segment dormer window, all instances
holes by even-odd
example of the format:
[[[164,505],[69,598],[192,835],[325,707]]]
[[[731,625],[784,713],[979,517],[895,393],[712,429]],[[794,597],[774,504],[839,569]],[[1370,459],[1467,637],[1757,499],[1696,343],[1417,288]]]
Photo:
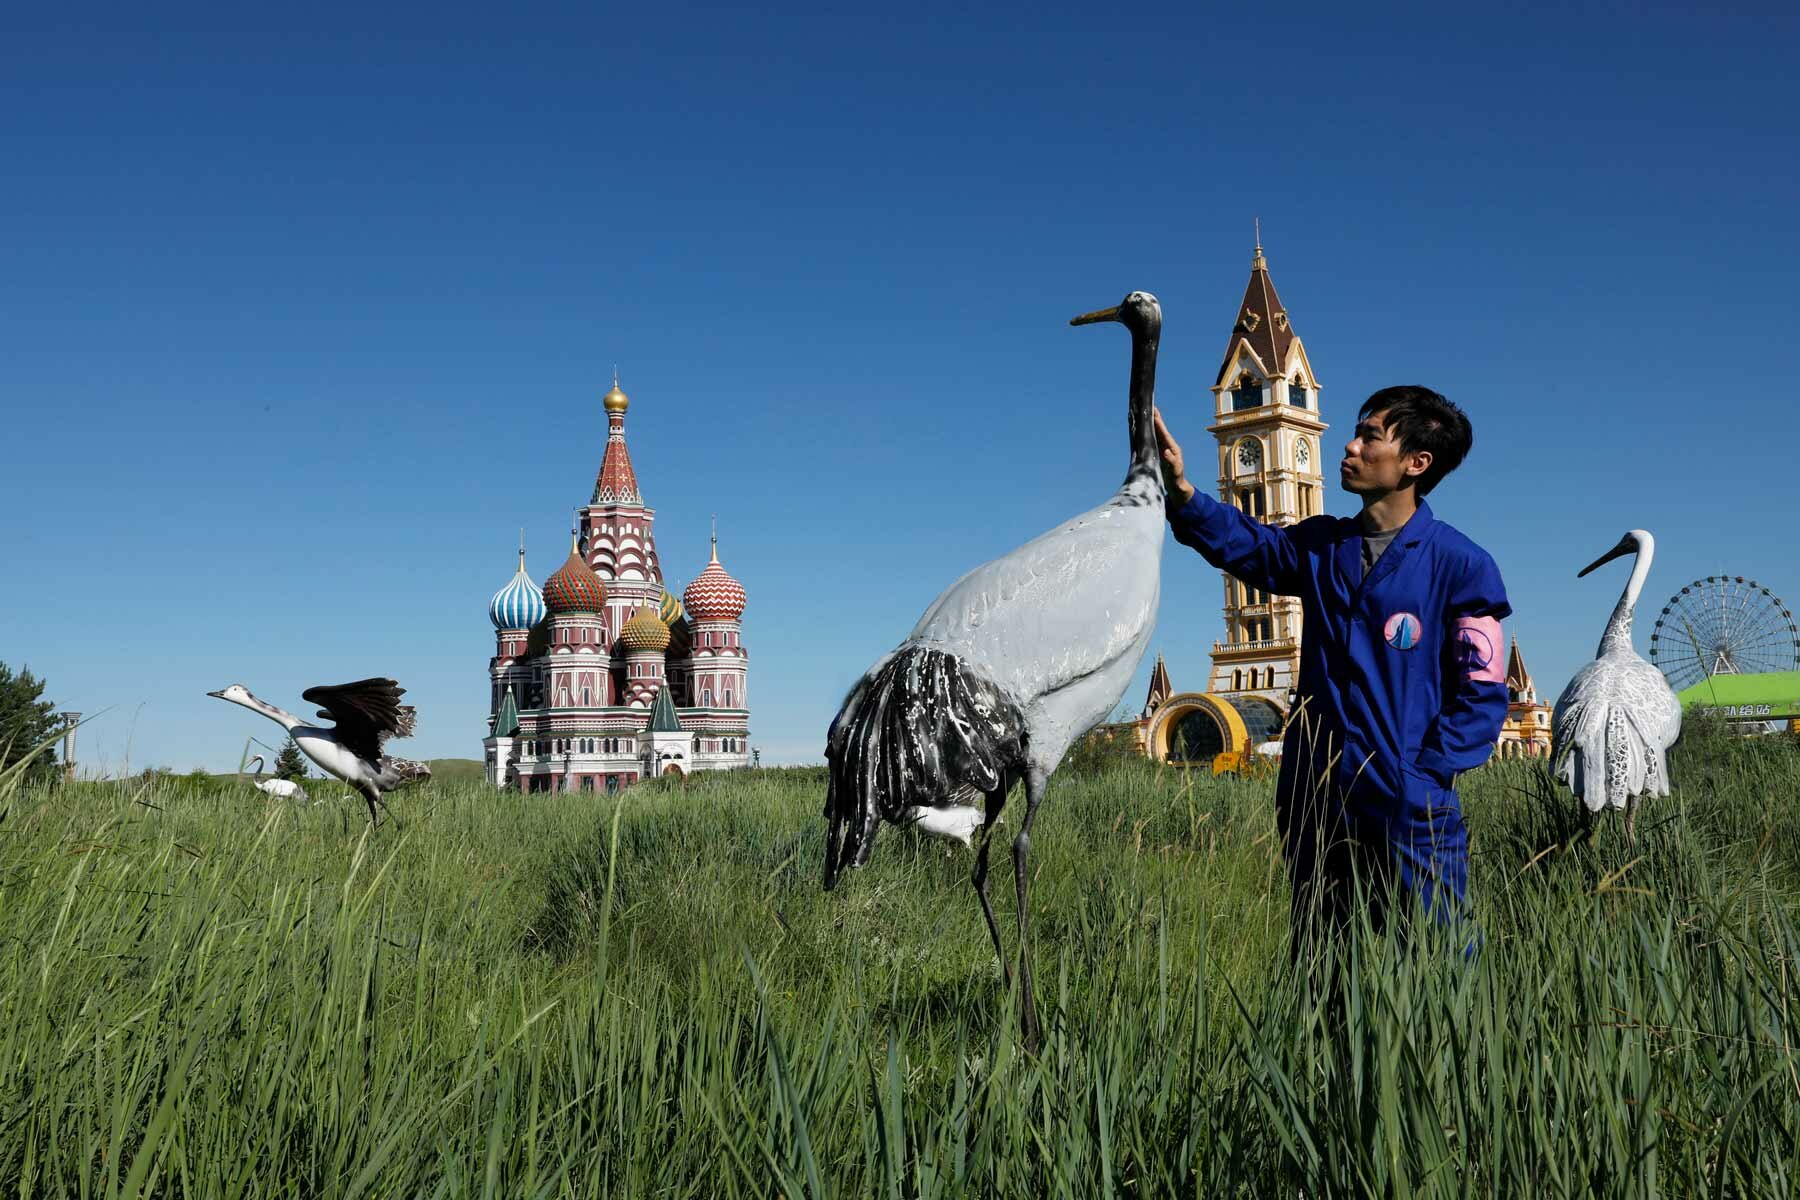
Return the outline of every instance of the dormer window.
[[[1237,382],[1231,390],[1233,412],[1257,408],[1262,406],[1262,388],[1260,382],[1246,372]]]
[[[1296,377],[1289,385],[1289,399],[1292,406],[1306,408],[1307,404],[1307,397],[1305,383],[1300,377]]]

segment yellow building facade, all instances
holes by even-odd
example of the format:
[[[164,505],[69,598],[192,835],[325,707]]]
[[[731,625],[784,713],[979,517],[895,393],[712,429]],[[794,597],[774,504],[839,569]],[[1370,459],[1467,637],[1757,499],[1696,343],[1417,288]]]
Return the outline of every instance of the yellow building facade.
[[[1524,662],[1515,635],[1510,648],[1505,681],[1508,693],[1508,712],[1497,743],[1496,756],[1504,758],[1547,757],[1551,749],[1552,705],[1541,700]]]

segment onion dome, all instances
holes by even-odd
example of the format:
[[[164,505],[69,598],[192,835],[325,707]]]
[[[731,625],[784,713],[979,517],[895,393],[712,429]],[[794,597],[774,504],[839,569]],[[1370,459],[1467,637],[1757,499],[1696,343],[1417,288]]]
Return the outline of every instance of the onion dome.
[[[606,596],[604,584],[583,559],[572,538],[570,555],[563,565],[547,580],[543,590],[544,604],[551,613],[574,612],[599,613],[603,608]]]
[[[542,592],[526,573],[524,559],[524,550],[521,544],[517,573],[491,598],[489,610],[490,620],[497,629],[529,629],[543,618],[546,610]]]
[[[658,617],[664,624],[672,629],[683,619],[685,613],[681,603],[673,593],[665,587],[658,608]]]
[[[717,555],[716,531],[713,536],[711,561],[703,571],[685,590],[683,600],[688,614],[695,620],[735,620],[740,617],[747,603],[747,596],[743,587],[720,565]]]
[[[643,606],[623,625],[617,640],[629,651],[645,651],[662,652],[668,647],[671,637],[669,629],[649,606]]]
[[[612,388],[603,397],[603,405],[606,411],[623,413],[628,409],[629,403],[628,397],[619,386],[618,377],[615,369]]]

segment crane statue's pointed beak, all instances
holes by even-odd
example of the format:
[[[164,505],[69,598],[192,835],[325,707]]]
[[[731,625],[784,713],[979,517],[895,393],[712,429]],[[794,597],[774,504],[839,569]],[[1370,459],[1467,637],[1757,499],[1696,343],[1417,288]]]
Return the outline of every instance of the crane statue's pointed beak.
[[[1091,312],[1072,318],[1070,322],[1071,326],[1075,326],[1112,321],[1117,321],[1120,309],[1119,305]]]
[[[1583,577],[1602,565],[1614,559],[1636,551],[1637,547],[1635,542],[1630,536],[1622,539],[1615,547],[1578,572],[1578,578]]]

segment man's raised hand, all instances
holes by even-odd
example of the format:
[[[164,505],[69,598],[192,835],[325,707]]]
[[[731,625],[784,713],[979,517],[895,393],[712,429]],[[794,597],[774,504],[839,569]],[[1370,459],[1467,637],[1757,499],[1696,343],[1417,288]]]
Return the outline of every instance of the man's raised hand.
[[[1169,432],[1158,409],[1153,408],[1154,428],[1160,452],[1163,482],[1170,504],[1184,504],[1194,496],[1195,488],[1185,479],[1183,453],[1179,445]]]

